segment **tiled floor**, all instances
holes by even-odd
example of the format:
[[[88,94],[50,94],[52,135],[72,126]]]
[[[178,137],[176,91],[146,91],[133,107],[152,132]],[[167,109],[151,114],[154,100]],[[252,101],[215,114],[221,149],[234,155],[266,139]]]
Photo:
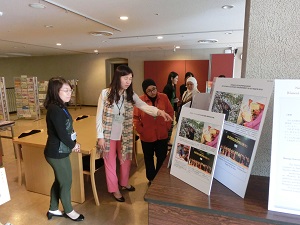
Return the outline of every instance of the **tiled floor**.
[[[99,198],[100,202],[100,206],[96,206],[94,201],[91,187],[89,179],[85,179],[85,189],[86,201],[82,204],[73,203],[74,209],[85,216],[85,220],[79,223],[92,225],[96,224],[109,225],[115,224],[118,225],[148,225],[148,205],[144,200],[144,195],[148,189],[142,152],[139,142],[138,144],[138,168],[133,163],[131,171],[130,183],[136,187],[136,192],[122,192],[127,202],[121,203],[117,202],[113,199],[112,195],[107,192],[106,183],[104,173],[104,167],[96,172],[96,180]],[[49,205],[49,196],[39,194],[27,191],[24,182],[21,187],[17,183],[17,166],[13,151],[12,141],[7,139],[2,139],[4,153],[3,160],[9,185],[9,189],[11,197],[10,201],[0,206],[0,223],[4,224],[9,222],[13,225],[33,225],[56,224],[62,225],[75,224],[69,219],[56,217],[49,221],[47,220],[46,215]],[[42,115],[42,119],[37,121],[27,120],[17,120],[14,129],[16,136],[27,130],[45,128],[45,115]],[[71,115],[75,118],[80,115],[96,115],[96,107],[84,107],[76,110],[70,109]],[[12,115],[10,120],[14,120],[16,116]],[[1,133],[4,135],[6,131]]]

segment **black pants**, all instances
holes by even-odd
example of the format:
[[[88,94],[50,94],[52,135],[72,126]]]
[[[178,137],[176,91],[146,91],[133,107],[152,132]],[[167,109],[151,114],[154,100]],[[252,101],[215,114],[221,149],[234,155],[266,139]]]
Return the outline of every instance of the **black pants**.
[[[157,173],[162,165],[166,157],[168,148],[167,142],[168,144],[168,139],[163,139],[165,140],[158,140],[154,142],[147,142],[141,141],[143,151],[144,155],[144,159],[146,170],[146,176],[149,181],[152,181],[155,177]],[[154,152],[157,159],[156,166],[154,164]]]

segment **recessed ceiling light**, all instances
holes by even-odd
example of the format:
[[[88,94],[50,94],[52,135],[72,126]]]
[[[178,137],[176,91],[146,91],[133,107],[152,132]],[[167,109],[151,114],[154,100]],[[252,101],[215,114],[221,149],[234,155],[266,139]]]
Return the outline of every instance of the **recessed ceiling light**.
[[[98,50],[94,50],[94,53],[98,53]]]
[[[46,8],[46,6],[40,3],[33,3],[29,4],[30,7],[38,9],[42,9]]]
[[[126,16],[120,16],[120,19],[123,20],[128,20],[128,17]]]
[[[175,46],[176,49],[180,49],[180,46]]]
[[[235,6],[231,5],[225,5],[221,7],[224,9],[231,9]]]
[[[63,44],[59,43],[56,43],[57,46],[61,46]]]
[[[46,25],[43,27],[48,28],[53,28],[53,25]]]
[[[111,36],[114,34],[112,32],[106,31],[99,31],[95,32],[91,32],[89,33],[93,36]]]
[[[215,39],[202,39],[204,40],[200,40],[197,42],[202,43],[215,43],[219,41]]]
[[[157,39],[163,39],[163,36],[157,36]]]

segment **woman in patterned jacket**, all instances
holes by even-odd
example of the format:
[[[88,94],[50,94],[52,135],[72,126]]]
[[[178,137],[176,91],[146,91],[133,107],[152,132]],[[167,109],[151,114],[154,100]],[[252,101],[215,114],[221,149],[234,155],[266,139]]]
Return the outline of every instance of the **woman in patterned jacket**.
[[[128,183],[129,176],[132,157],[133,141],[133,107],[136,106],[148,114],[154,116],[162,116],[167,121],[172,120],[172,118],[165,112],[153,106],[150,106],[143,102],[133,90],[132,84],[133,72],[127,65],[119,65],[116,70],[109,88],[102,90],[99,98],[97,111],[96,124],[98,143],[97,141],[98,146],[103,153],[106,177],[108,192],[112,193],[116,201],[124,202],[125,200],[120,191],[118,184],[120,185],[122,190],[133,191],[136,189]],[[120,164],[120,172],[119,181],[116,172],[116,157],[118,157]]]

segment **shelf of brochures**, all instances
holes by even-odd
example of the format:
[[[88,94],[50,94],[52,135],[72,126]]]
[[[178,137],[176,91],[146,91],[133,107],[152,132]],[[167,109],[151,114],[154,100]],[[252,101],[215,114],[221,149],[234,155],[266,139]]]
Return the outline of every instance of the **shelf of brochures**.
[[[9,115],[9,111],[7,97],[6,92],[5,79],[4,77],[0,77],[0,109],[0,120],[10,121]]]
[[[38,86],[37,77],[27,77],[27,75],[21,75],[21,77],[14,77],[15,94],[16,98],[17,116],[20,120],[20,118],[25,119],[35,119],[37,120],[41,118],[40,110],[38,94]]]
[[[70,79],[72,80],[68,80],[72,86],[73,90],[70,103],[69,105],[72,107],[72,105],[75,109],[76,111],[77,105],[78,107],[78,104],[81,109],[81,105],[79,99],[78,84],[79,80],[75,79]]]
[[[46,96],[48,85],[48,81],[38,81],[38,94],[39,106],[41,110],[45,109],[44,107],[44,103]]]

